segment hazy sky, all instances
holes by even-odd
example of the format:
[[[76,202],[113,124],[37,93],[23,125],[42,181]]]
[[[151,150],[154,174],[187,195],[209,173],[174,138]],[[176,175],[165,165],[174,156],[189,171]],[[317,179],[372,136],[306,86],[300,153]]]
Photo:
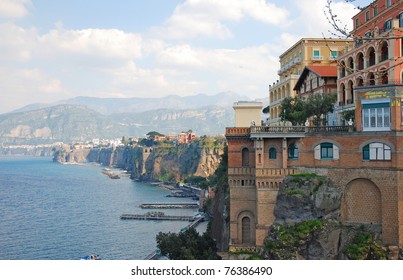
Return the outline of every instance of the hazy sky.
[[[172,94],[184,96],[200,93],[213,94],[224,91],[231,91],[254,98],[268,97],[268,85],[277,79],[279,55],[303,37],[329,37],[329,26],[323,12],[327,0],[128,0],[0,0],[0,114],[10,111],[31,103],[46,103],[78,96],[117,97],[159,97]],[[353,5],[341,0],[333,0],[334,9],[345,24],[351,25],[351,17],[358,12]]]

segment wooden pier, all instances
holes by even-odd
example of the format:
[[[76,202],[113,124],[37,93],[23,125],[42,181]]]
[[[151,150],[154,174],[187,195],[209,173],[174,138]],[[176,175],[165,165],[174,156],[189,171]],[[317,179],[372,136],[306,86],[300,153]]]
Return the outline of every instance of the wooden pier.
[[[122,214],[120,218],[124,220],[131,220],[129,219],[136,220],[161,220],[180,221],[192,221],[196,220],[196,218],[192,216],[178,216],[160,215],[140,214]]]
[[[146,203],[148,204],[142,204],[141,203],[140,208],[155,209],[172,209],[177,208],[181,209],[188,208],[199,208],[199,205],[196,203],[154,203],[156,204],[150,203]]]

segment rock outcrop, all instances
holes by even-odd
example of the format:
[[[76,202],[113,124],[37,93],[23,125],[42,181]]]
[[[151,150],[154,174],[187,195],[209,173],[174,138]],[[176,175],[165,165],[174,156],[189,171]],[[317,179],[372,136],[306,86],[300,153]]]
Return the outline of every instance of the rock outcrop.
[[[340,209],[342,194],[341,190],[337,187],[327,178],[313,174],[302,174],[287,177],[280,187],[274,212],[276,218],[275,223],[271,226],[261,253],[264,258],[269,259],[322,259],[326,260],[339,259],[378,259],[397,258],[398,254],[395,250],[380,246],[381,229],[379,225],[363,224],[343,224],[340,220]]]

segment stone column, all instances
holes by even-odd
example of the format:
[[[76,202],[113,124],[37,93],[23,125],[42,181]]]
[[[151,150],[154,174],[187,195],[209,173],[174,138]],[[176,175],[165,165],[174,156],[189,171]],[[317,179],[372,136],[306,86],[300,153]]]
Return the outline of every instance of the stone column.
[[[285,138],[283,138],[282,145],[282,168],[284,169],[288,168],[288,156],[287,147],[288,149],[287,144],[287,139]]]

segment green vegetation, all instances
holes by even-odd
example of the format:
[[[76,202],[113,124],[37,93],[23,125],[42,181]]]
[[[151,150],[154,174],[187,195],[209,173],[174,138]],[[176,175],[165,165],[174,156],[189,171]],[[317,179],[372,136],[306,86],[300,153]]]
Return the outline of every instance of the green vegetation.
[[[190,228],[177,234],[175,233],[167,233],[159,232],[156,238],[157,245],[160,250],[162,255],[166,256],[172,260],[216,260],[221,258],[217,254],[216,245],[214,241],[206,231],[203,235],[199,235],[199,234],[194,228]]]
[[[382,248],[380,244],[378,244],[371,234],[367,232],[361,231],[357,235],[347,247],[342,251],[349,259],[356,260],[372,260],[387,259],[387,254]]]
[[[207,178],[200,176],[193,176],[186,178],[184,181],[186,184],[193,185],[197,186],[203,189],[207,189],[209,185]]]
[[[228,181],[228,148],[229,147],[225,146],[223,155],[219,165],[214,174],[208,177],[208,181],[211,186],[215,186],[224,188],[224,192],[228,192],[229,188]]]
[[[166,172],[164,173],[160,176],[160,180],[166,182],[175,182],[175,177],[172,173]]]
[[[354,123],[355,119],[355,110],[350,110],[342,112],[342,118],[347,122],[351,119]]]
[[[324,183],[325,179],[325,177],[324,176],[320,176],[314,173],[303,173],[299,174],[293,174],[289,176],[293,179],[290,181],[295,182],[301,182],[305,180],[310,181],[314,179],[318,180],[318,184],[320,185]]]
[[[336,102],[337,98],[336,94],[315,94],[311,95],[305,100],[298,96],[292,98],[288,97],[283,100],[280,106],[280,116],[282,121],[288,121],[292,123],[292,125],[300,125],[304,123],[309,117],[314,117],[315,125],[326,125],[326,114],[334,111],[334,103]]]
[[[273,225],[268,238],[266,238],[265,244],[263,250],[263,254],[268,256],[272,259],[279,259],[288,260],[295,259],[295,253],[297,249],[308,241],[313,239],[324,227],[324,222],[321,220],[308,220],[301,222],[294,225],[283,225],[277,224]]]

